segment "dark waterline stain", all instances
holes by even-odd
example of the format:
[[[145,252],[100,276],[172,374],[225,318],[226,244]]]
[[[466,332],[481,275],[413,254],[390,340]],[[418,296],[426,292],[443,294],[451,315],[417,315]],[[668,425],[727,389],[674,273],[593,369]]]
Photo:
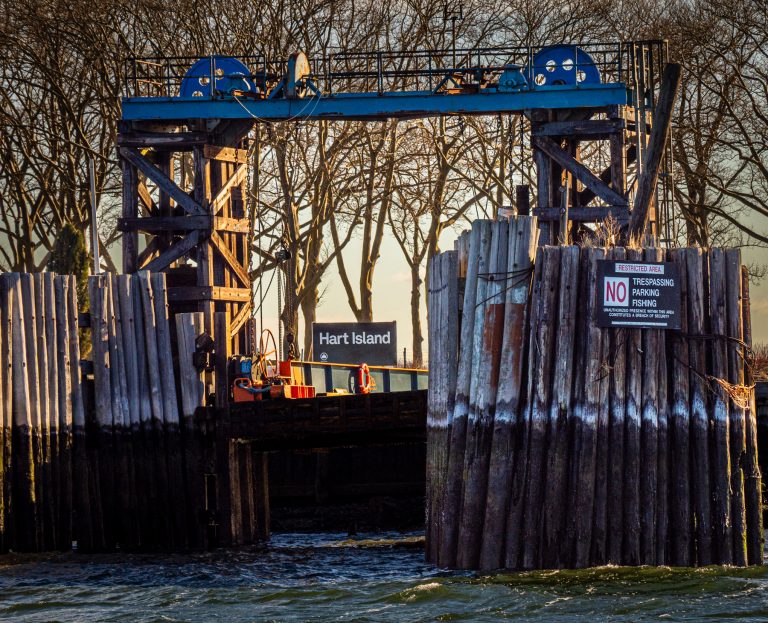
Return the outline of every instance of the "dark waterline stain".
[[[361,535],[352,540],[341,534],[277,534],[268,546],[181,556],[119,555],[88,556],[73,554],[0,557],[0,620],[24,623],[101,621],[174,622],[221,621],[228,623],[255,622],[353,621],[358,622],[494,621],[503,620],[528,621],[768,621],[768,568],[737,569],[720,567],[693,569],[603,567],[580,571],[552,571],[482,576],[437,570],[423,562],[422,539],[416,534]]]

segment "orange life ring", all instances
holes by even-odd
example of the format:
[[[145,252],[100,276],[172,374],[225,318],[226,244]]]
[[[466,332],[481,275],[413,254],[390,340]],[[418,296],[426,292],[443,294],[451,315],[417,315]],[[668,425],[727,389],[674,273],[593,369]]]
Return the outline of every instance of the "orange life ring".
[[[372,378],[368,367],[366,363],[362,363],[358,370],[358,385],[360,393],[365,394],[370,393],[372,386]]]

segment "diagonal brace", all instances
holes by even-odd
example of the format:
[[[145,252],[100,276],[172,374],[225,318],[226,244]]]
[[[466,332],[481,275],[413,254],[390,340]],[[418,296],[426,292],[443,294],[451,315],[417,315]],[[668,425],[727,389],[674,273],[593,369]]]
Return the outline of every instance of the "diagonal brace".
[[[248,164],[242,164],[220,189],[211,204],[211,213],[215,215],[220,211],[228,198],[232,188],[238,186],[246,179],[247,176]]]
[[[173,244],[140,270],[146,270],[152,272],[159,272],[164,270],[169,267],[171,263],[183,256],[193,249],[200,242],[200,230],[194,230],[187,236]]]
[[[615,206],[626,206],[628,201],[606,184],[585,166],[576,160],[551,139],[543,136],[534,136],[532,139],[533,145],[574,176],[597,196],[604,200],[607,204]]]
[[[135,148],[119,147],[120,156],[127,160],[143,173],[146,177],[154,182],[163,191],[173,198],[180,207],[189,214],[198,215],[202,215],[207,212],[188,194],[175,184],[168,176],[146,159]]]
[[[211,232],[210,240],[214,247],[221,255],[232,271],[245,287],[251,287],[251,282],[249,278],[247,270],[238,262],[237,258],[233,255],[220,235],[215,230]]]

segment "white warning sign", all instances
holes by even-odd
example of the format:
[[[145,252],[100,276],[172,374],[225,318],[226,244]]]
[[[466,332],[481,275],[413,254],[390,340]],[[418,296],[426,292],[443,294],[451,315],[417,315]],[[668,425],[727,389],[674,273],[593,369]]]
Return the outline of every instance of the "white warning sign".
[[[596,319],[597,325],[601,327],[619,327],[673,329],[680,329],[680,306],[681,302],[679,276],[677,266],[672,263],[650,263],[606,260],[598,261],[597,270],[598,283],[597,292]]]

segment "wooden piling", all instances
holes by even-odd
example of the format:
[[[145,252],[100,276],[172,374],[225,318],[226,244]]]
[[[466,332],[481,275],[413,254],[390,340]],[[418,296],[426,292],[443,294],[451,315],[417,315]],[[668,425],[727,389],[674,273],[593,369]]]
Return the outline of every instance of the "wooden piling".
[[[746,460],[744,468],[745,484],[745,503],[747,530],[747,552],[749,564],[761,564],[763,560],[764,537],[762,519],[763,512],[762,489],[762,482],[758,459],[757,422],[757,414],[754,387],[750,392],[748,408],[746,414]],[[752,341],[749,277],[747,267],[742,267],[742,311],[743,337],[745,345],[751,349]],[[745,369],[745,384],[750,387],[754,381],[751,369],[748,365]]]
[[[569,419],[574,371],[574,350],[579,302],[578,297],[579,248],[575,246],[561,248],[561,263],[557,312],[557,335],[555,343],[556,352],[554,361],[552,399],[549,416],[550,438],[546,469],[547,479],[541,533],[542,566],[546,568],[556,568],[566,564],[561,555],[568,512],[567,499],[569,447]]]
[[[156,273],[151,276],[154,298],[157,333],[157,349],[163,400],[163,433],[165,438],[168,481],[170,496],[169,510],[172,514],[171,518],[176,546],[185,549],[188,545],[185,491],[178,402],[176,391],[171,340],[171,331],[169,319],[165,278],[164,273]]]
[[[186,496],[188,504],[188,531],[191,542],[201,544],[205,542],[205,527],[202,518],[205,510],[204,485],[203,452],[201,435],[195,423],[195,415],[198,408],[204,405],[205,397],[205,388],[201,372],[193,366],[193,355],[195,351],[195,340],[204,330],[203,324],[204,320],[202,312],[176,314],[179,372],[182,403],[181,422],[184,457]]]
[[[640,559],[642,564],[656,565],[656,550],[658,475],[659,456],[658,451],[659,421],[659,397],[660,331],[655,329],[643,329],[643,360],[641,422],[640,490]],[[644,261],[658,261],[661,249],[645,249]]]
[[[726,331],[726,284],[725,255],[723,249],[713,248],[709,256],[709,292],[711,328],[710,332],[715,337],[710,343],[711,363],[711,378],[707,378],[713,410],[712,427],[710,432],[711,440],[711,462],[713,467],[712,496],[714,554],[716,561],[722,564],[731,564],[733,560],[733,537],[730,519],[731,504],[730,495],[731,476],[729,451],[728,398],[724,388],[717,380],[728,378]]]
[[[688,287],[688,332],[691,337],[689,341],[690,417],[692,451],[692,470],[693,484],[692,489],[694,516],[696,531],[696,564],[703,566],[711,564],[715,561],[712,546],[712,515],[710,485],[709,418],[707,402],[708,392],[705,379],[706,375],[706,347],[701,338],[705,335],[705,284],[708,277],[705,265],[705,258],[701,249],[691,248],[686,250]]]
[[[506,520],[503,566],[508,569],[517,569],[521,566],[526,486],[528,478],[528,455],[529,451],[528,416],[525,401],[521,402],[516,426],[513,427],[514,459],[509,486],[509,497]],[[525,326],[523,340],[528,343],[526,351],[529,357],[535,346],[531,329],[537,325],[540,309],[541,285],[544,263],[542,259],[544,246],[537,250],[531,289],[528,321]],[[530,371],[524,368],[520,389],[523,401],[531,394],[531,378]]]
[[[70,354],[70,328],[68,324],[70,276],[55,276],[54,282],[56,341],[58,400],[58,437],[57,444],[59,461],[58,474],[58,492],[59,497],[57,522],[58,526],[58,541],[60,549],[70,549],[73,539],[72,523],[73,511],[73,486],[72,482],[73,468],[72,439],[73,407],[74,400],[71,369],[73,364]],[[79,367],[79,361],[75,361],[74,365]]]
[[[641,565],[640,534],[640,515],[641,511],[640,500],[640,488],[641,424],[643,368],[643,344],[642,329],[627,329],[627,353],[626,357],[627,375],[625,455],[624,498],[624,520],[625,530],[623,564],[632,565]],[[635,249],[628,249],[626,253],[628,261],[642,261],[642,252]]]
[[[603,372],[601,357],[602,331],[595,325],[594,310],[596,303],[597,271],[597,261],[604,259],[605,253],[604,249],[582,249],[581,268],[584,274],[587,290],[585,321],[586,328],[584,337],[585,341],[584,379],[584,389],[581,395],[582,404],[576,406],[574,422],[574,459],[572,463],[576,476],[575,503],[572,510],[574,514],[576,527],[575,557],[574,566],[580,568],[590,565],[595,485],[597,422],[599,403],[600,377]]]
[[[746,353],[744,347],[741,268],[741,252],[737,249],[732,249],[725,252],[726,319],[728,376],[727,380],[732,386],[738,388],[736,396],[729,396],[728,412],[729,416],[728,427],[731,474],[731,507],[730,511],[733,537],[733,564],[744,567],[748,562],[744,466],[747,462],[746,407],[750,399],[742,393],[745,386],[745,369]]]
[[[448,456],[448,412],[452,410],[455,393],[458,340],[458,253],[453,251],[439,254],[432,260],[428,282],[429,295],[428,306],[428,316],[432,333],[442,335],[443,339],[430,341],[429,361],[434,363],[430,365],[429,404],[427,427],[428,440],[426,505],[427,509],[427,520],[426,529],[429,534],[427,556],[428,561],[437,563],[439,559],[442,523],[439,511],[444,505],[443,499]]]
[[[45,541],[45,549],[51,551],[60,549],[58,541],[58,504],[61,498],[59,489],[58,424],[58,360],[56,352],[55,293],[52,273],[36,273],[35,278],[35,287],[42,311],[41,324],[38,329],[39,342],[38,351],[45,350],[46,367],[45,371],[47,388],[45,394],[47,405],[42,415],[45,419],[42,429],[44,437],[44,472],[45,476],[44,493],[45,523],[44,527]]]
[[[217,422],[215,434],[216,493],[216,506],[220,543],[233,545],[241,543],[239,518],[241,513],[239,475],[235,442],[229,438],[225,423]],[[215,312],[213,322],[214,351],[216,356],[215,369],[215,392],[216,408],[227,409],[229,402],[229,393],[227,372],[227,363],[230,356],[229,320],[227,312]]]
[[[478,298],[475,308],[475,323],[473,339],[473,364],[464,458],[464,485],[457,556],[457,565],[461,568],[476,568],[479,562],[487,488],[488,466],[501,352],[509,237],[509,221],[495,221],[493,225],[488,269],[478,274]]]
[[[525,489],[523,521],[522,569],[540,568],[540,533],[543,516],[542,509],[543,493],[546,489],[548,476],[546,472],[547,459],[550,404],[553,369],[557,366],[554,356],[557,327],[558,287],[561,262],[561,247],[545,247],[541,260],[543,264],[542,280],[537,304],[539,309],[535,325],[531,325],[531,345],[529,354],[532,370],[529,386],[528,411],[526,415],[528,430],[523,433],[527,436],[528,456],[527,483]]]
[[[142,299],[144,327],[144,339],[147,367],[147,374],[151,408],[151,423],[149,433],[152,440],[153,469],[152,476],[156,484],[156,496],[153,506],[160,512],[158,528],[162,544],[169,548],[174,547],[175,535],[172,529],[173,523],[170,508],[170,494],[164,426],[164,400],[162,386],[160,363],[158,355],[157,321],[155,297],[149,272],[144,271],[138,273]]]
[[[162,541],[166,518],[160,516],[156,509],[161,502],[158,488],[159,476],[156,469],[155,441],[153,435],[153,407],[148,365],[145,328],[146,324],[144,302],[143,284],[139,274],[130,275],[137,356],[136,361],[139,392],[138,433],[134,450],[137,468],[136,473],[137,488],[142,492],[141,502],[143,506],[142,519],[142,546],[147,547],[157,547]]]
[[[689,341],[686,336],[688,332],[688,289],[686,252],[682,249],[669,250],[669,259],[676,265],[680,277],[681,297],[681,325],[680,336],[667,341],[667,357],[671,364],[673,384],[671,390],[671,420],[669,430],[669,447],[675,449],[669,454],[671,479],[670,486],[670,564],[677,566],[691,566],[693,559],[693,517],[691,512],[690,409]]]
[[[113,432],[114,409],[119,409],[118,386],[113,387],[116,376],[112,371],[113,362],[110,358],[110,342],[109,337],[111,317],[108,275],[97,275],[89,279],[92,338],[92,359],[93,363],[97,436],[95,443],[97,449],[98,471],[104,538],[107,546],[111,548],[116,544],[116,526],[119,521],[115,482],[115,464]]]
[[[479,569],[486,570],[497,569],[505,565],[504,549],[507,511],[511,492],[509,485],[515,462],[516,433],[519,427],[519,411],[523,394],[523,380],[525,356],[525,328],[528,311],[528,300],[538,233],[535,219],[517,216],[515,228],[509,237],[508,264],[509,272],[504,314],[504,324],[499,367],[500,371],[496,399],[488,476],[487,494]]]
[[[612,564],[623,564],[623,532],[625,443],[627,384],[627,355],[628,329],[618,328],[609,331],[608,344],[609,349],[607,363],[610,368],[610,417],[608,441],[609,447],[607,505],[607,521],[608,539],[607,560]],[[620,261],[626,259],[626,250],[622,248],[614,248],[611,252],[611,259]]]
[[[608,489],[610,450],[610,438],[612,367],[611,363],[614,358],[613,330],[602,328],[601,333],[601,361],[597,380],[599,397],[596,424],[595,492],[595,499],[593,513],[592,540],[590,557],[592,561],[605,561],[609,559],[608,546]],[[614,250],[610,249],[605,251],[605,259],[614,259]]]
[[[2,428],[2,459],[0,463],[2,474],[0,481],[0,496],[1,502],[0,525],[0,551],[5,552],[12,546],[14,537],[12,488],[13,480],[13,447],[12,443],[13,417],[13,359],[12,344],[13,338],[12,329],[13,325],[12,296],[10,289],[10,278],[6,275],[0,275],[0,424]]]
[[[36,366],[27,359],[28,334],[25,329],[29,321],[35,323],[23,301],[21,274],[5,275],[8,280],[9,304],[12,310],[12,327],[13,427],[14,464],[13,468],[14,540],[17,549],[21,551],[38,551],[40,546],[38,534],[37,492],[36,479],[38,468],[36,457],[36,449],[35,433],[32,417],[32,407],[38,403],[35,397],[37,392],[31,392],[30,375],[36,371]]]
[[[43,507],[44,459],[44,441],[42,431],[42,415],[47,408],[47,397],[45,393],[47,386],[47,371],[45,367],[41,368],[40,359],[35,356],[38,348],[38,318],[39,310],[36,304],[36,295],[33,274],[23,273],[20,276],[23,311],[26,316],[23,333],[26,343],[26,363],[32,448],[34,496],[34,519],[31,524],[34,535],[34,546],[31,546],[30,551],[40,551],[44,543],[45,512]],[[45,355],[41,352],[40,357]]]
[[[478,302],[483,300],[486,282],[478,279],[478,274],[487,272],[492,231],[492,221],[478,220],[472,224],[472,229],[462,312],[462,323],[460,335],[460,352],[456,385],[456,394],[453,413],[451,417],[450,448],[446,478],[446,486],[440,559],[440,566],[455,567],[462,497],[465,441],[472,375],[473,347],[473,337],[475,329],[475,309]]]

